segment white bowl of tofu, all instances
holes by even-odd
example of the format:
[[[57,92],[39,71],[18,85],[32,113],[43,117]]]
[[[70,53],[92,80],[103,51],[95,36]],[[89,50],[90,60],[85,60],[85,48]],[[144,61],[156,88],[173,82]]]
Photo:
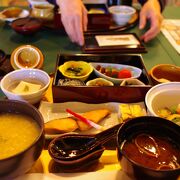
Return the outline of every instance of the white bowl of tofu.
[[[32,104],[38,103],[40,101],[47,90],[50,84],[50,78],[48,74],[44,71],[39,69],[20,69],[11,72],[4,76],[2,80],[1,81],[1,89],[8,99],[15,100],[23,101]]]

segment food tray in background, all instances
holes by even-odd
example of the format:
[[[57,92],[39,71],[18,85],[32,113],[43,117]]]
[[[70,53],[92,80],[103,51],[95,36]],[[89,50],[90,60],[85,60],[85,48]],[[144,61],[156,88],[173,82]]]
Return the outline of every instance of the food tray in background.
[[[109,29],[111,22],[111,15],[108,10],[108,8],[106,4],[85,4],[85,6],[88,12],[91,9],[98,9],[104,11],[104,13],[89,13],[88,16],[88,29],[92,30],[95,29],[99,29],[104,30]],[[62,29],[63,27],[61,20],[61,15],[58,11],[58,9],[55,9],[55,14],[54,23],[55,29]]]
[[[59,102],[76,101],[88,103],[95,103],[112,102],[131,103],[144,101],[145,95],[148,90],[152,87],[152,83],[149,77],[146,69],[141,55],[118,54],[105,54],[107,55],[99,54],[78,54],[70,55],[66,54],[58,55],[55,69],[55,73],[53,82],[52,86],[53,98],[53,102]],[[57,68],[65,62],[70,60],[92,62],[104,62],[109,63],[122,64],[134,66],[142,69],[142,73],[138,79],[146,85],[144,86],[100,86],[96,87],[80,86],[58,86],[58,79],[65,79]],[[92,72],[87,81],[96,78],[95,72]]]
[[[92,9],[103,10],[104,12],[104,14],[96,13],[89,13],[88,16],[88,23],[87,32],[91,32],[92,33],[96,32],[113,31],[123,31],[132,28],[137,25],[139,18],[139,13],[137,10],[136,12],[126,25],[118,25],[114,23],[112,19],[112,15],[110,13],[106,4],[85,4],[86,9],[89,11]],[[51,28],[58,30],[60,30],[64,29],[63,25],[61,21],[61,15],[58,10],[59,9],[55,8],[55,12],[54,21],[53,25],[51,25]],[[49,27],[48,26],[47,23],[45,26]]]

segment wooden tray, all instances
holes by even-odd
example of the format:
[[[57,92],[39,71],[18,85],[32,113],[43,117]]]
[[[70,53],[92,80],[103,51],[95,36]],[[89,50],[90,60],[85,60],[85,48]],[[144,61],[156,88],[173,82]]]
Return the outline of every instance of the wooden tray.
[[[126,53],[145,53],[147,52],[145,47],[135,33],[124,33],[117,31],[119,32],[107,32],[91,33],[86,33],[85,36],[85,43],[83,47],[82,48],[83,52],[88,53]],[[97,36],[101,36],[108,37],[117,38],[117,39],[122,37],[122,40],[125,36],[127,38],[129,35],[130,39],[132,38],[138,42],[138,44],[127,44],[129,43],[128,40],[123,44],[111,45],[103,46],[99,45],[97,40],[96,38]],[[114,42],[116,41],[115,39]],[[130,41],[132,40],[129,40]]]

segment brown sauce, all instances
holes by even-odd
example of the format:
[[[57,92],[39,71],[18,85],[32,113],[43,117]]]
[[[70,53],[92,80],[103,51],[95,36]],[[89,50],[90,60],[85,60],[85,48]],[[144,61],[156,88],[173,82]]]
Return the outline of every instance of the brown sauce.
[[[127,157],[139,164],[141,164],[141,165],[152,169],[161,170],[173,169],[180,168],[180,147],[176,144],[170,140],[166,138],[153,135],[145,134],[141,134],[134,137],[130,140],[126,141],[122,143],[122,152],[127,155]]]

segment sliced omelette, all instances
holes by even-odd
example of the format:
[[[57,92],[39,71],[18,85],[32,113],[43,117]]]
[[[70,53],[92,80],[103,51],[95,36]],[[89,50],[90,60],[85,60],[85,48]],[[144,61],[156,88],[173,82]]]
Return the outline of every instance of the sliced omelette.
[[[120,104],[119,106],[119,110],[118,115],[119,113],[119,118],[121,121],[122,122],[129,119],[137,117],[144,116],[146,115],[146,112],[144,108],[143,108],[138,104]]]

